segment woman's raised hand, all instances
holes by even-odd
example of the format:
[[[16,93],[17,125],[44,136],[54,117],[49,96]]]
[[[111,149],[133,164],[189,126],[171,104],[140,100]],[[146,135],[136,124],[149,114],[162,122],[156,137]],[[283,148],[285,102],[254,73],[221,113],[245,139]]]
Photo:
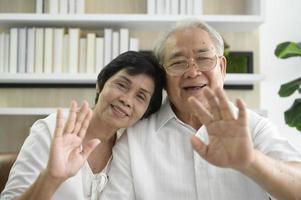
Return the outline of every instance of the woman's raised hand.
[[[63,113],[62,109],[58,109],[56,119],[56,125],[54,134],[51,146],[49,158],[46,173],[56,180],[64,181],[70,177],[75,175],[85,162],[90,154],[101,141],[97,139],[92,139],[85,145],[83,145],[83,140],[85,136],[87,130],[92,116],[92,112],[87,102],[85,100],[78,112],[76,101],[72,101],[70,106],[69,115],[67,120],[65,124],[63,118]]]

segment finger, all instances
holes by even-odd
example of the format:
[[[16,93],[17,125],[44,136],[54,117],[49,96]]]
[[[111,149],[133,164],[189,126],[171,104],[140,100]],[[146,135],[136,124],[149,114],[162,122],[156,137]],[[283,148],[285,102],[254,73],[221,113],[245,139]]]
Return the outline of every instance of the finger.
[[[68,119],[65,126],[64,133],[72,133],[72,131],[73,131],[76,120],[77,104],[77,102],[75,101],[71,101],[70,107],[69,110],[69,114]]]
[[[237,99],[236,102],[236,104],[239,110],[238,121],[240,125],[245,126],[247,125],[247,115],[246,106],[245,104],[241,99]]]
[[[205,90],[204,89],[204,94],[206,98],[211,110],[210,110],[213,116],[213,119],[216,120],[220,120],[221,118],[219,107],[219,102],[212,90],[208,88],[204,88]]]
[[[220,113],[222,118],[228,120],[235,119],[234,113],[232,111],[229,105],[229,101],[225,93],[221,88],[217,88],[216,90],[216,94],[219,100],[220,106]]]
[[[196,151],[197,151],[200,156],[206,160],[207,154],[207,149],[208,149],[207,145],[200,140],[200,139],[195,136],[192,136],[191,140],[192,146],[195,150]]]
[[[195,97],[191,97],[188,99],[188,103],[189,102],[198,118],[201,122],[203,124],[207,126],[208,125],[212,122],[213,118],[210,112],[204,107],[202,103],[198,101]]]
[[[79,131],[85,118],[89,111],[89,105],[87,101],[84,101],[78,113],[77,114],[76,122],[74,128],[73,132],[74,134],[78,134]]]
[[[89,141],[88,141],[86,145],[84,145],[81,153],[85,160],[89,157],[90,154],[96,147],[101,141],[98,139],[93,139]]]
[[[60,107],[57,111],[56,118],[56,124],[54,133],[54,137],[58,137],[62,136],[63,132],[64,125],[63,122],[63,112],[61,108]]]
[[[82,124],[81,125],[78,135],[79,137],[83,139],[85,137],[87,129],[88,129],[92,116],[92,111],[89,107],[88,110],[88,112]]]

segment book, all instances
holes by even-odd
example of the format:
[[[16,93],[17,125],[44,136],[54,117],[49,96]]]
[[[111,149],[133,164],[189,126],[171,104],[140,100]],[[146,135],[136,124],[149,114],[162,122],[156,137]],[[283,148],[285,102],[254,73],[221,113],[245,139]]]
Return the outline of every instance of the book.
[[[119,54],[120,50],[119,49],[119,42],[120,44],[119,36],[119,32],[115,31],[114,30],[112,37],[112,59],[116,58]]]
[[[76,3],[75,9],[75,13],[78,14],[84,14],[85,12],[85,0],[76,0],[75,5]]]
[[[10,44],[9,65],[9,72],[12,73],[17,73],[17,69],[18,51],[18,28],[11,28],[10,31]]]
[[[4,71],[5,73],[9,73],[9,55],[10,51],[9,53],[10,43],[10,36],[7,32],[5,35],[4,44]]]
[[[156,8],[155,13],[158,14],[164,14],[165,8],[165,0],[156,0]]]
[[[27,31],[27,51],[26,49],[27,54],[26,61],[26,65],[27,73],[34,73],[35,57],[35,28],[28,28]]]
[[[69,36],[68,34],[64,34],[63,41],[63,58],[62,73],[69,73]]]
[[[187,5],[186,8],[186,14],[191,15],[194,13],[193,10],[193,1],[195,0],[186,0]]]
[[[179,6],[180,10],[179,8],[180,12],[180,15],[186,15],[187,13],[186,12],[187,8],[186,10],[187,2],[186,0],[180,0],[180,8]]]
[[[86,62],[87,46],[87,38],[80,38],[79,47],[79,73],[86,73]]]
[[[26,45],[27,40],[26,36],[27,28],[18,28],[18,55],[17,72],[20,73],[25,73],[26,71],[26,49],[27,43]]]
[[[97,73],[99,73],[104,66],[104,38],[101,37],[97,37],[96,40],[96,46],[95,67],[96,68],[95,71]]]
[[[45,36],[44,43],[44,73],[45,73],[49,74],[53,72],[52,65],[53,67],[53,28],[45,28],[44,32]]]
[[[75,9],[76,4],[76,0],[68,0],[68,13],[71,14],[75,14],[76,10],[75,11],[76,7]]]
[[[125,52],[128,51],[129,47],[129,30],[124,28],[121,28],[120,31],[120,54]]]
[[[64,36],[64,28],[56,28],[54,29],[53,54],[53,72],[57,74],[58,74],[62,73],[63,63],[63,54],[64,56],[63,46],[64,40],[63,42]]]
[[[3,73],[4,71],[4,38],[5,40],[4,35],[5,37],[4,33],[0,33],[0,73]]]
[[[147,14],[151,14],[151,15],[155,14],[156,6],[155,4],[156,0],[147,0]]]
[[[172,0],[165,0],[165,9],[164,14],[171,14],[171,4]]]
[[[180,14],[179,13],[179,1],[177,0],[173,1],[173,0],[171,2],[171,14],[174,15]]]
[[[86,72],[89,73],[94,73],[95,65],[95,46],[96,34],[94,33],[88,33],[87,36],[87,49],[86,66]]]
[[[104,65],[106,65],[111,61],[112,57],[112,29],[106,28],[104,30]]]
[[[36,12],[37,14],[41,14],[44,13],[44,0],[36,0]]]
[[[203,11],[203,1],[201,0],[194,0],[193,4],[194,4],[193,10],[193,14],[196,15],[202,15]]]
[[[59,13],[62,14],[68,14],[68,0],[60,0],[59,3]]]
[[[69,69],[69,73],[78,73],[79,52],[79,45],[80,29],[78,28],[69,28],[68,32],[69,34]]]
[[[138,38],[130,38],[130,45],[129,50],[135,51],[139,51],[139,42]]]
[[[35,55],[35,65],[34,72],[37,73],[43,73],[44,71],[44,66],[43,68],[44,60],[44,29],[42,28],[36,28],[35,37],[35,50],[36,48]]]
[[[52,14],[58,14],[59,12],[59,0],[49,0],[49,13]]]

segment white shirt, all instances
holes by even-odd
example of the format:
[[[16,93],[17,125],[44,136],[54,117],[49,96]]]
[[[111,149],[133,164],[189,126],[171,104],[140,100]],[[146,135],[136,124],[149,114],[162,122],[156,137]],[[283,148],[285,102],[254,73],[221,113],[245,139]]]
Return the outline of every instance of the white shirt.
[[[115,146],[113,150],[113,158],[109,174],[110,179],[100,198],[102,200],[142,199],[147,200],[181,200],[185,199],[192,200],[198,199],[211,200],[268,200],[269,198],[267,193],[251,180],[247,177],[234,170],[216,167],[203,160],[197,153],[193,151],[190,141],[192,135],[197,135],[208,143],[208,138],[205,126],[196,131],[188,125],[180,121],[175,115],[167,101],[160,110],[160,111],[149,118],[139,122],[135,125],[127,130],[127,134],[124,134]],[[254,147],[265,154],[274,158],[286,161],[301,161],[301,157],[285,138],[280,137],[275,127],[266,119],[258,115],[251,111],[248,111],[248,122],[253,141]]]
[[[56,115],[52,114],[46,118],[37,121],[31,128],[30,134],[25,141],[17,158],[10,172],[9,178],[5,188],[1,194],[0,199],[3,200],[16,198],[22,194],[32,185],[39,175],[42,170],[46,168],[48,160],[50,147],[51,142],[55,127]],[[109,162],[103,171],[98,174],[93,174],[93,173],[87,161],[75,176],[71,177],[62,184],[55,193],[52,199],[55,200],[69,199],[76,200],[91,200],[98,199],[102,190],[107,182],[107,174],[106,174]],[[67,118],[67,111],[64,115],[65,121]]]

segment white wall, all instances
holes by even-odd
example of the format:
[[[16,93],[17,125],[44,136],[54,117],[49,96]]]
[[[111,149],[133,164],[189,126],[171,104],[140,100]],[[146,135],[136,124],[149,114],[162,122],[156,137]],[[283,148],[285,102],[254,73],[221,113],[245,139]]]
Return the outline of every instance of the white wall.
[[[284,121],[283,112],[291,106],[295,98],[301,96],[297,94],[287,98],[280,98],[277,93],[281,84],[301,76],[301,57],[285,59],[279,59],[274,56],[274,50],[278,43],[286,41],[292,41],[301,42],[301,0],[265,0],[265,23],[260,28],[260,73],[264,74],[266,78],[261,85],[260,97],[261,103],[261,108],[268,110],[268,118],[278,126],[281,133],[290,139],[297,149],[301,152],[301,132],[298,132],[297,130],[287,126]]]

